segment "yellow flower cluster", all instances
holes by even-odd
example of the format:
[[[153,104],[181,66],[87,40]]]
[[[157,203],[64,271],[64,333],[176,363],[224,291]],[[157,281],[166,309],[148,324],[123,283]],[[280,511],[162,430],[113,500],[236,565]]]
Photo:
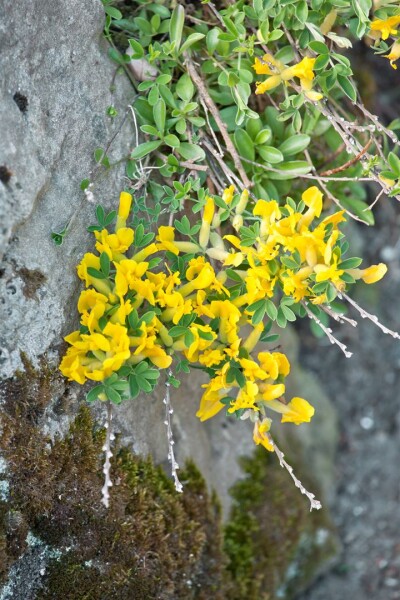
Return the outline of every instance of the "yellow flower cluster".
[[[386,40],[391,36],[396,36],[398,33],[398,27],[400,24],[400,15],[394,15],[384,19],[376,19],[371,23],[369,35],[376,40]],[[389,53],[384,57],[388,58],[393,69],[397,69],[395,63],[400,57],[400,41],[398,38],[392,45]]]
[[[299,78],[301,87],[305,94],[310,100],[317,101],[321,99],[323,95],[312,90],[313,82],[315,76],[313,69],[316,58],[304,57],[300,62],[292,66],[287,66],[275,58],[270,54],[265,54],[262,60],[255,58],[255,62],[253,66],[257,74],[270,75],[267,79],[262,82],[257,82],[256,94],[262,94],[277,87],[282,83],[287,83],[295,78]]]
[[[246,190],[238,198],[232,185],[222,196],[238,235],[219,236],[220,215],[211,196],[206,199],[197,241],[175,240],[175,228],[168,226],[159,227],[155,240],[140,249],[135,244],[135,231],[126,225],[132,202],[130,194],[122,192],[115,231],[111,233],[104,229],[95,232],[97,254],[86,253],[77,268],[78,275],[86,286],[78,301],[81,327],[65,338],[70,346],[60,365],[61,373],[82,385],[88,380],[104,382],[109,378],[123,379],[128,371],[142,365],[154,378],[154,369],[169,369],[175,357],[208,373],[210,381],[206,384],[197,415],[202,421],[212,417],[225,407],[228,413],[241,418],[251,417],[255,423],[254,441],[272,450],[268,435],[271,421],[266,415],[267,408],[281,415],[281,421],[298,424],[309,421],[315,411],[306,400],[296,397],[286,403],[284,380],[291,370],[286,355],[279,352],[258,351],[256,357],[251,355],[264,331],[264,313],[271,315],[272,298],[282,297],[293,307],[302,300],[318,304],[327,302],[350,281],[361,278],[370,284],[382,277],[387,268],[382,264],[362,270],[341,261],[339,224],[346,219],[341,211],[313,225],[322,211],[322,195],[315,186],[306,190],[298,207],[291,201],[281,208],[276,201],[257,200],[252,207],[252,218],[256,221],[251,230],[243,226],[243,215],[248,211],[249,195]],[[221,264],[220,271],[215,270],[209,259]],[[262,309],[261,319],[254,317]],[[119,389],[125,389],[122,380]]]

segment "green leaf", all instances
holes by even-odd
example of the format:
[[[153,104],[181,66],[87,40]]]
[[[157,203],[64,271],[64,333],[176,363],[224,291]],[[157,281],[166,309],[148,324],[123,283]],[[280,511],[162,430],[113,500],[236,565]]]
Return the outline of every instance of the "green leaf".
[[[329,48],[323,43],[319,41],[313,41],[309,43],[309,48],[318,54],[329,54]]]
[[[103,273],[96,269],[92,267],[88,267],[87,269],[87,273],[91,276],[97,279],[105,279],[106,277]]]
[[[271,164],[276,164],[280,163],[285,159],[281,151],[271,146],[263,146],[257,148],[257,151],[262,158],[267,162]]]
[[[106,252],[102,252],[100,256],[100,262],[101,270],[105,277],[108,277],[110,270],[110,261],[109,257]]]
[[[85,190],[89,187],[90,183],[90,179],[83,179],[80,184],[80,188],[83,192]]]
[[[174,148],[178,148],[180,145],[180,141],[178,137],[176,135],[172,134],[169,134],[164,137],[164,141],[167,146]]]
[[[133,150],[131,154],[131,158],[134,159],[139,160],[158,148],[162,142],[158,140],[153,141],[145,142],[139,145]]]
[[[205,35],[201,33],[196,32],[189,35],[188,37],[182,45],[182,46],[179,53],[182,54],[190,48],[191,46],[205,37]]]
[[[276,307],[273,302],[269,299],[268,299],[265,301],[266,305],[266,312],[270,319],[274,321],[276,319],[278,312],[278,311]]]
[[[398,156],[393,152],[390,152],[388,156],[388,161],[392,170],[395,174],[397,179],[400,177],[400,160]]]
[[[255,155],[254,144],[248,133],[243,129],[237,128],[234,134],[234,141],[240,155],[245,158],[249,160],[254,161],[255,159]]]
[[[87,402],[93,402],[97,400],[100,393],[104,392],[104,388],[103,384],[94,387],[87,393],[86,398]]]
[[[152,386],[150,383],[144,376],[139,375],[137,376],[136,377],[136,382],[140,390],[145,391],[143,392],[148,393],[152,391]]]
[[[144,50],[142,46],[139,42],[134,39],[129,39],[128,41],[130,46],[132,50],[131,58],[135,60],[142,58],[144,55]]]
[[[353,257],[345,260],[342,262],[338,264],[338,268],[342,270],[344,270],[356,268],[362,263],[362,259],[357,257]]]
[[[279,147],[279,149],[285,156],[292,156],[301,152],[305,150],[308,146],[311,140],[310,136],[303,134],[297,134],[299,135],[294,135],[285,140]]]
[[[259,324],[260,323],[261,323],[265,315],[266,309],[266,305],[263,301],[263,305],[259,308],[256,309],[252,317],[251,321],[254,326]]]
[[[178,326],[174,326],[168,332],[171,337],[176,338],[174,337],[179,337],[186,334],[188,330],[187,327]]]
[[[144,313],[139,320],[138,324],[138,328],[143,322],[147,324],[145,325],[150,325],[156,315],[154,311],[149,311],[145,313]]]
[[[342,75],[338,75],[337,78],[337,82],[340,87],[349,98],[354,102],[357,100],[357,93],[356,89],[350,80],[346,77]]]
[[[121,12],[117,9],[114,7],[105,5],[104,7],[105,13],[114,19],[115,19],[119,20],[123,18],[123,16]]]
[[[131,399],[133,399],[137,397],[140,391],[136,378],[137,377],[133,374],[129,376],[129,387]]]
[[[291,179],[310,172],[311,166],[305,161],[288,161],[278,166],[280,173],[272,172],[268,175],[270,179],[278,180],[282,180]]]
[[[186,102],[190,102],[194,94],[195,90],[193,83],[190,77],[187,73],[184,73],[177,82],[175,90],[179,98]]]
[[[110,401],[114,404],[121,404],[122,400],[121,396],[114,388],[110,387],[105,387],[105,392]]]
[[[375,221],[373,213],[365,202],[353,197],[349,197],[341,197],[340,200],[343,207],[353,213],[364,221],[369,225],[373,225]]]
[[[197,161],[201,160],[201,161],[205,159],[205,152],[200,146],[193,144],[185,142],[181,142],[179,149],[179,153],[184,159],[188,160]]]
[[[153,107],[153,115],[156,126],[161,135],[163,135],[165,127],[166,113],[166,108],[165,101],[161,98],[159,98],[156,103]]]
[[[185,15],[184,8],[179,4],[177,4],[172,13],[170,24],[169,28],[170,40],[173,44],[175,41],[175,51],[178,51],[181,43],[182,34],[184,25]]]

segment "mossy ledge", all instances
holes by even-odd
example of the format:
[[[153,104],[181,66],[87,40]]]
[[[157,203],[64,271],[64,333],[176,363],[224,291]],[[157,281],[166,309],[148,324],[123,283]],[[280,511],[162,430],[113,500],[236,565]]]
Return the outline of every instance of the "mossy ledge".
[[[226,526],[222,527],[217,497],[208,493],[206,483],[194,464],[190,461],[180,475],[185,486],[183,494],[177,494],[169,477],[149,459],[136,456],[125,448],[120,448],[113,462],[114,486],[111,491],[111,506],[107,511],[100,502],[104,430],[95,427],[89,408],[82,405],[65,438],[52,440],[42,434],[41,419],[59,384],[59,376],[43,363],[39,372],[27,363],[26,372],[7,382],[2,414],[2,437],[0,449],[7,463],[10,495],[0,506],[0,578],[5,582],[11,566],[26,556],[28,531],[50,548],[46,568],[28,597],[40,600],[60,599],[71,600],[132,600],[270,600],[293,597],[293,592],[304,588],[321,565],[336,552],[328,514],[309,514],[306,500],[293,485],[288,474],[280,468],[275,458],[261,449],[241,464],[245,475],[232,489],[233,503],[232,514]],[[15,600],[26,597],[16,591]],[[321,531],[327,538],[321,543]]]

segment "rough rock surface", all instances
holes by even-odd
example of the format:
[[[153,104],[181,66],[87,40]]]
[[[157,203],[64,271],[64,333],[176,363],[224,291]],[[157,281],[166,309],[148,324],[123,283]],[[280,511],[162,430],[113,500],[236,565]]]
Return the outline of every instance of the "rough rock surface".
[[[105,146],[116,126],[106,115],[106,107],[112,103],[123,111],[133,92],[123,77],[118,78],[116,98],[108,92],[115,67],[106,57],[101,25],[103,19],[101,3],[96,0],[59,2],[33,1],[23,5],[7,0],[1,4],[3,16],[0,25],[0,45],[2,49],[0,117],[2,125],[0,152],[0,166],[6,167],[10,174],[9,181],[0,183],[0,255],[5,253],[1,281],[1,321],[8,324],[1,332],[0,347],[0,375],[9,376],[21,366],[20,351],[33,361],[60,338],[65,322],[70,322],[72,314],[68,312],[77,284],[74,267],[78,256],[87,248],[88,238],[85,229],[93,214],[93,208],[87,202],[78,185],[93,168],[93,153],[96,148]],[[122,175],[116,170],[106,178],[101,178],[95,189],[96,198],[107,205],[116,200],[115,178]],[[128,150],[130,141],[129,124],[118,138],[112,148],[118,158]],[[62,247],[56,247],[50,237],[51,231],[61,231],[72,217],[71,230]]]
[[[119,124],[106,116],[107,105],[114,104],[121,117],[132,96],[132,88],[124,76],[118,76],[116,90],[112,95],[109,90],[115,67],[106,56],[106,46],[102,38],[103,8],[97,0],[71,0],[67,2],[36,0],[26,3],[3,0],[0,30],[2,88],[0,92],[0,116],[2,127],[0,146],[0,255],[3,259],[0,275],[0,377],[10,378],[19,370],[24,370],[23,359],[39,369],[42,355],[50,365],[56,365],[63,348],[61,340],[76,324],[75,304],[79,288],[75,266],[81,255],[90,248],[91,240],[85,229],[93,217],[93,209],[79,188],[80,181],[89,175],[94,167],[93,149],[106,146]],[[209,423],[201,424],[194,415],[200,394],[201,377],[195,376],[173,393],[174,427],[178,461],[191,456],[211,487],[216,489],[226,516],[231,502],[228,490],[238,477],[237,458],[254,451],[250,424],[227,420],[222,414]],[[336,427],[333,409],[315,379],[294,366],[291,392],[307,397],[320,408],[320,419],[309,429],[290,426],[299,454],[320,480],[325,496],[332,494],[333,478],[332,458],[336,442]],[[134,405],[126,405],[115,411],[115,428],[122,433],[122,442],[138,453],[152,455],[157,463],[166,463],[167,448],[161,389],[151,397],[138,399]],[[56,409],[63,395],[62,388],[46,409],[42,428],[52,437],[65,434],[72,417],[76,414],[81,392],[75,384],[69,388],[62,411]],[[108,208],[114,207],[123,181],[123,171],[116,169],[106,175],[97,177],[94,192],[96,199]],[[111,157],[119,158],[127,153],[132,141],[129,118],[111,146]],[[50,238],[51,231],[61,231],[69,221],[71,226],[62,246],[56,246]],[[40,568],[42,553],[35,548],[26,556],[27,564],[37,556],[36,566]],[[294,336],[287,344],[293,347],[293,358],[296,363],[296,344]],[[102,418],[102,408],[96,408],[98,417]],[[0,490],[7,496],[5,481]]]

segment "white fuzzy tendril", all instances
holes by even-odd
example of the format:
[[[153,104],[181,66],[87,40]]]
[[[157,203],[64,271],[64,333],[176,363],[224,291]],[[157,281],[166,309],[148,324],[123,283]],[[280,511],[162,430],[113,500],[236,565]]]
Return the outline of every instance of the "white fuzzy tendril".
[[[304,301],[302,304],[305,309],[307,313],[308,317],[315,321],[321,328],[324,332],[332,344],[336,344],[342,351],[346,357],[346,358],[350,358],[353,354],[347,350],[347,346],[339,341],[332,333],[332,329],[325,326],[311,311]]]
[[[178,477],[177,472],[179,466],[175,459],[174,451],[173,447],[174,443],[171,424],[171,415],[173,414],[173,410],[171,406],[170,397],[170,384],[168,380],[165,383],[165,395],[163,401],[165,408],[165,419],[164,423],[167,427],[168,449],[168,459],[171,464],[171,471],[175,486],[176,491],[181,492],[183,491],[183,486]],[[168,378],[173,374],[170,370],[168,373]]]
[[[343,292],[339,292],[338,295],[339,298],[344,298],[358,311],[362,318],[366,318],[370,320],[377,326],[385,333],[397,339],[400,339],[400,334],[396,332],[391,330],[380,323],[377,316],[371,314],[366,311],[357,304],[353,299]]]
[[[340,313],[336,313],[330,306],[322,305],[321,306],[322,310],[336,321],[342,324],[348,323],[349,324],[354,327],[357,327],[358,324],[356,320],[351,319],[344,315]]]
[[[300,492],[308,498],[310,502],[310,512],[314,509],[318,510],[322,508],[321,502],[315,499],[315,495],[308,491],[306,489],[298,478],[294,474],[293,469],[284,459],[284,455],[282,451],[278,448],[273,439],[271,435],[267,433],[267,437],[273,448],[278,458],[281,467],[286,469],[288,471],[294,482],[296,487],[300,490]]]
[[[107,509],[109,506],[109,500],[110,496],[109,492],[109,488],[113,485],[111,479],[110,475],[111,467],[111,462],[110,460],[113,455],[111,451],[111,443],[115,438],[115,437],[111,430],[112,420],[112,408],[111,403],[107,403],[107,414],[105,426],[106,430],[106,437],[105,442],[102,449],[105,453],[105,459],[103,467],[103,472],[105,476],[104,484],[102,488],[102,499],[101,501]]]

